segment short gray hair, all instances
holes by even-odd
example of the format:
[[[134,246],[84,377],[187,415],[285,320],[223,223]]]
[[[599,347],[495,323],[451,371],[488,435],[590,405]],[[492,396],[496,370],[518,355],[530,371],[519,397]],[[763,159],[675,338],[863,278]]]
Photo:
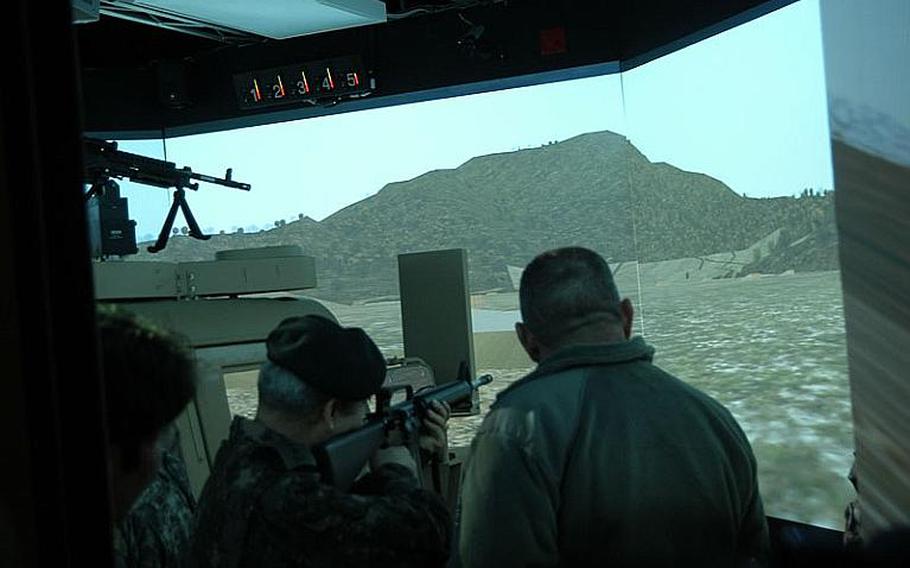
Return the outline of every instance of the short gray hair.
[[[550,347],[559,346],[580,329],[596,322],[621,322],[620,297],[611,271],[606,261],[596,252],[580,247],[566,247],[545,252],[537,256],[525,269],[521,277],[519,293],[521,313],[524,325]]]
[[[258,383],[258,390],[260,403],[292,416],[301,417],[310,417],[321,410],[331,397],[311,386],[290,371],[267,360],[260,368]]]

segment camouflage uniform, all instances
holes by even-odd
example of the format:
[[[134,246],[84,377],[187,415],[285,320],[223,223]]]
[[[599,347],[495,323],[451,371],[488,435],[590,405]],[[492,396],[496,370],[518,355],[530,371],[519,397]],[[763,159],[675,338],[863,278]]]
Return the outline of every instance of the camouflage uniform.
[[[219,450],[214,469],[201,496],[189,561],[189,566],[216,566],[230,568],[250,566],[442,566],[447,561],[450,538],[450,520],[448,511],[436,495],[418,488],[416,479],[405,467],[395,464],[386,464],[356,482],[350,494],[320,483],[315,460],[308,449],[267,428],[257,421],[237,416],[232,424],[230,437]]]
[[[189,540],[195,506],[184,463],[173,451],[162,451],[161,464],[154,479],[140,496],[121,523],[115,529],[114,540],[115,568],[168,568],[180,566],[181,557]]]

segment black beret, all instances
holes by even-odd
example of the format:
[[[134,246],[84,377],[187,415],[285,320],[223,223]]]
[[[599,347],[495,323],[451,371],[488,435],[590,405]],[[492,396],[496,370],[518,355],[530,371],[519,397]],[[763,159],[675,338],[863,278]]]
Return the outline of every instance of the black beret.
[[[346,400],[360,400],[368,398],[380,390],[386,376],[386,366],[384,358],[375,344],[361,328],[345,328],[324,317],[310,315],[285,319],[267,337],[267,356],[270,361],[292,372],[303,381],[326,394],[335,398]]]

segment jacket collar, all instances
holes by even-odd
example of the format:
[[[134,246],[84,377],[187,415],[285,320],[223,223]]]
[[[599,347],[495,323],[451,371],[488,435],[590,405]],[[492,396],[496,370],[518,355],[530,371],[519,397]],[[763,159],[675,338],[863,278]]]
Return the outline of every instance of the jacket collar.
[[[584,344],[568,346],[558,350],[539,363],[537,368],[528,375],[514,383],[499,393],[497,399],[507,392],[531,381],[577,367],[597,366],[619,364],[641,361],[650,363],[653,359],[655,350],[645,342],[641,336],[636,336],[629,340],[606,344]]]
[[[232,440],[251,442],[256,445],[274,450],[282,459],[286,468],[290,470],[305,467],[316,467],[316,461],[311,451],[303,444],[294,442],[283,435],[270,429],[257,420],[253,420],[237,415],[232,422],[230,436]]]
[[[629,340],[606,344],[585,344],[568,346],[558,350],[542,361],[533,373],[551,374],[571,367],[625,363],[637,360],[653,361],[654,348],[646,344],[642,336],[636,336]]]

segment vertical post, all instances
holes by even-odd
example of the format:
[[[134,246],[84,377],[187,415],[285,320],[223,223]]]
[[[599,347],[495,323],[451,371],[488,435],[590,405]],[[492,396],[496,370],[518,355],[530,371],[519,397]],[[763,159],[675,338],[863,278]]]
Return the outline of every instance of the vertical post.
[[[26,0],[12,0],[4,5],[4,29],[0,37],[0,63],[8,79],[0,90],[0,230],[0,374],[4,387],[0,412],[0,455],[4,455],[0,498],[0,543],[16,546],[0,551],[0,564],[31,566],[111,565],[111,521],[102,389],[98,366],[88,240],[82,184],[80,105],[70,2],[37,3]]]
[[[0,176],[0,361],[3,393],[0,400],[0,452],[6,465],[2,470],[0,485],[0,566],[36,566],[35,550],[37,543],[36,516],[37,501],[31,486],[33,468],[28,438],[20,433],[29,431],[26,394],[28,370],[24,366],[21,343],[24,338],[21,322],[23,315],[19,310],[15,243],[12,232],[14,208],[11,198],[12,193],[7,176]],[[0,173],[9,171],[10,162],[4,145],[8,143],[5,134],[0,137]]]
[[[866,541],[879,532],[898,525],[910,525],[910,423],[907,411],[910,401],[910,286],[910,145],[910,31],[910,4],[903,0],[877,0],[873,2],[821,2],[821,9],[835,184],[835,197],[843,288],[852,404],[854,420],[862,535]]]
[[[473,379],[475,368],[466,252],[463,248],[437,251],[403,254],[398,256],[402,320],[405,355],[409,357],[418,357],[430,364],[439,385],[456,379],[463,361],[467,366],[467,371]],[[458,406],[458,411],[469,411],[476,408],[476,404]]]

